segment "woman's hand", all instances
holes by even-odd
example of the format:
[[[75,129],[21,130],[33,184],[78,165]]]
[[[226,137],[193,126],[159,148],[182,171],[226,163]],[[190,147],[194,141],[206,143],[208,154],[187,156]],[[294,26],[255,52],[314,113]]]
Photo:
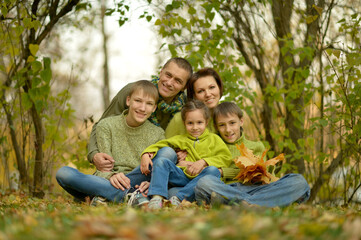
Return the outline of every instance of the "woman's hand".
[[[147,195],[148,193],[149,188],[150,184],[150,182],[146,181],[142,182],[139,186],[137,185],[134,187],[139,189],[141,193],[143,193]]]
[[[153,164],[151,159],[154,155],[154,153],[144,153],[141,157],[141,161],[140,168],[141,172],[146,175],[150,174],[149,165],[152,167],[153,167]]]
[[[124,173],[117,173],[110,177],[109,181],[115,188],[120,189],[123,191],[126,189],[130,188],[130,179],[127,177],[126,177]]]
[[[192,164],[191,166],[187,167],[186,171],[189,175],[194,176],[200,173],[207,165],[206,161],[202,159],[201,159],[197,161]]]

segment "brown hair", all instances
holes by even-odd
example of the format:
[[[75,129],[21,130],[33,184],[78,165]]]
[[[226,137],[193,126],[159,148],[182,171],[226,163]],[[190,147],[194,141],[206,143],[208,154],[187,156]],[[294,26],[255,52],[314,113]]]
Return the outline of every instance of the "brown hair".
[[[173,62],[179,67],[187,71],[189,74],[188,78],[186,79],[188,83],[193,73],[193,70],[191,65],[186,59],[179,57],[175,57],[170,59],[164,64],[163,69],[167,67],[171,62]]]
[[[212,68],[204,68],[197,71],[197,72],[193,74],[190,80],[187,85],[187,95],[188,99],[193,99],[195,94],[194,89],[194,83],[200,78],[208,76],[211,76],[215,79],[220,91],[220,97],[222,97],[223,93],[223,84],[222,80],[217,72]]]
[[[142,90],[145,95],[149,95],[151,97],[155,100],[155,103],[157,103],[159,96],[158,90],[154,84],[147,80],[141,80],[134,82],[132,85],[129,93],[128,96],[131,97],[133,93],[139,90]]]
[[[186,117],[186,113],[197,110],[202,110],[204,118],[208,121],[210,117],[210,112],[207,106],[202,102],[194,99],[187,102],[183,107],[181,111],[181,116],[184,123]]]
[[[221,103],[213,109],[213,116],[214,124],[217,130],[217,117],[222,116],[227,116],[233,114],[237,115],[239,119],[242,119],[243,117],[243,112],[239,107],[238,105],[232,102],[223,102]],[[243,129],[241,126],[241,131],[242,133]]]

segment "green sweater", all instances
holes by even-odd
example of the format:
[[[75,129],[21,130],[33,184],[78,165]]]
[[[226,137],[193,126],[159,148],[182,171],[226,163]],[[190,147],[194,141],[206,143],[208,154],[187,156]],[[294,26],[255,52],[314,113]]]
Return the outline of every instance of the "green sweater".
[[[125,117],[127,113],[127,109],[121,115],[109,117],[102,120],[99,123],[96,130],[96,135],[99,148],[100,151],[109,155],[112,156],[115,161],[112,172],[104,172],[96,171],[95,175],[109,179],[113,174],[122,172],[126,174],[130,172],[140,164],[140,157],[143,150],[150,145],[164,139],[164,130],[161,128],[156,126],[147,120],[145,123],[138,127],[131,127],[127,125]]]
[[[108,107],[103,114],[98,122],[94,124],[91,133],[88,144],[88,153],[87,157],[89,162],[92,162],[93,158],[95,154],[101,152],[98,148],[97,141],[96,133],[97,133],[96,129],[99,121],[103,119],[111,116],[120,115],[124,110],[128,108],[126,104],[126,99],[132,87],[133,83],[129,83],[119,91],[117,95],[113,99]],[[159,122],[160,126],[164,129],[166,128],[171,118],[171,114],[162,112],[158,107],[156,110],[156,116]]]
[[[181,114],[182,113],[178,112],[173,117],[165,130],[165,135],[167,139],[176,135],[180,135],[188,133],[186,131],[186,129],[184,123],[181,117]],[[211,118],[208,123],[207,127],[211,133],[216,133],[216,130],[214,126],[213,119]]]
[[[149,152],[153,152],[157,153],[158,150],[164,147],[170,147],[174,149],[186,150],[187,154],[186,161],[195,162],[201,159],[205,160],[209,166],[214,166],[218,168],[224,168],[228,167],[231,163],[232,156],[229,150],[226,145],[220,137],[214,133],[210,133],[207,128],[199,138],[195,138],[188,134],[178,135],[172,137],[167,139],[162,140],[146,148],[143,153]],[[196,176],[190,176],[185,173],[189,178],[193,178]],[[185,167],[181,167],[185,171]]]
[[[254,152],[252,153],[257,156],[261,156],[265,149],[265,147],[262,142],[258,141],[251,141],[246,139],[243,133],[242,136],[234,143],[230,144],[228,143],[226,144],[232,155],[232,159],[230,166],[226,168],[222,167],[223,175],[223,181],[228,184],[229,183],[236,182],[238,181],[233,179],[238,175],[238,174],[240,170],[235,164],[236,163],[232,160],[234,159],[240,156],[240,152],[237,148],[236,144],[240,146],[243,142],[245,146],[246,147]]]

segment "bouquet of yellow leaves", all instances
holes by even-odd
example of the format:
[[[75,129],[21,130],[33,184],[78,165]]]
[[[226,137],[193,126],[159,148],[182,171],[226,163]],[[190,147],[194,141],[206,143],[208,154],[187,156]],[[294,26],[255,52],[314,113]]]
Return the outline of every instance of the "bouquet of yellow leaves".
[[[264,151],[261,157],[255,156],[252,151],[246,148],[243,143],[240,145],[236,145],[242,155],[234,159],[234,160],[237,167],[240,168],[240,173],[234,178],[240,180],[241,183],[246,184],[253,184],[258,183],[267,184],[275,181],[279,179],[272,174],[267,171],[267,166],[274,166],[278,162],[285,159],[283,153],[274,158],[270,159],[271,160],[264,161],[264,157],[265,157],[268,150]]]

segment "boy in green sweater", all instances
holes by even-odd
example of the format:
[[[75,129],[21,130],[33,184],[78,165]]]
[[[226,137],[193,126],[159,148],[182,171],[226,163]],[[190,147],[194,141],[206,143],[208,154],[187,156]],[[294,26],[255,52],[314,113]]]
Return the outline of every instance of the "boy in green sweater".
[[[102,119],[99,123],[96,129],[96,134],[98,146],[100,151],[109,155],[114,159],[114,167],[109,171],[99,171],[98,169],[94,175],[83,174],[76,169],[68,167],[63,167],[57,171],[56,178],[59,184],[69,193],[79,200],[83,201],[86,196],[94,197],[101,197],[107,199],[108,201],[121,202],[124,197],[130,188],[140,185],[140,191],[145,193],[149,185],[150,178],[142,174],[139,168],[140,160],[140,156],[144,149],[150,145],[155,143],[164,138],[164,130],[156,126],[147,120],[151,114],[155,111],[158,98],[158,92],[156,86],[150,82],[145,80],[141,80],[133,84],[127,97],[126,102],[128,109],[123,111],[121,115],[114,116]]]
[[[172,205],[178,206],[183,199],[194,200],[194,193],[193,189],[199,179],[207,175],[211,175],[217,178],[221,177],[218,168],[228,167],[231,162],[231,155],[227,147],[219,136],[210,132],[206,127],[210,116],[209,110],[205,104],[198,100],[193,100],[186,103],[181,112],[182,117],[187,133],[182,135],[177,135],[168,139],[161,140],[157,143],[146,148],[142,154],[141,167],[141,171],[145,174],[150,174],[149,165],[152,165],[152,175],[148,194],[151,198],[148,207],[151,209],[157,209],[162,208],[163,199],[168,197],[168,183],[177,187],[183,187],[176,195],[169,199]],[[171,158],[166,158],[159,154],[159,151],[169,147],[173,149],[187,150],[187,156],[185,160],[175,164],[177,157],[175,150]]]
[[[301,203],[307,200],[310,195],[310,189],[308,184],[302,175],[298,174],[287,174],[277,181],[264,185],[244,185],[234,179],[240,170],[233,161],[229,167],[223,167],[219,168],[223,181],[219,178],[211,176],[206,176],[199,180],[194,190],[196,199],[199,204],[206,203],[228,204],[239,203],[243,201],[253,204],[270,207],[281,206],[285,206],[295,202]],[[241,154],[236,146],[242,143],[256,155],[261,156],[265,148],[262,142],[255,142],[246,139],[243,133],[243,114],[241,110],[235,103],[228,102],[224,102],[215,107],[213,115],[215,125],[220,135],[226,144],[232,155],[233,160]]]

